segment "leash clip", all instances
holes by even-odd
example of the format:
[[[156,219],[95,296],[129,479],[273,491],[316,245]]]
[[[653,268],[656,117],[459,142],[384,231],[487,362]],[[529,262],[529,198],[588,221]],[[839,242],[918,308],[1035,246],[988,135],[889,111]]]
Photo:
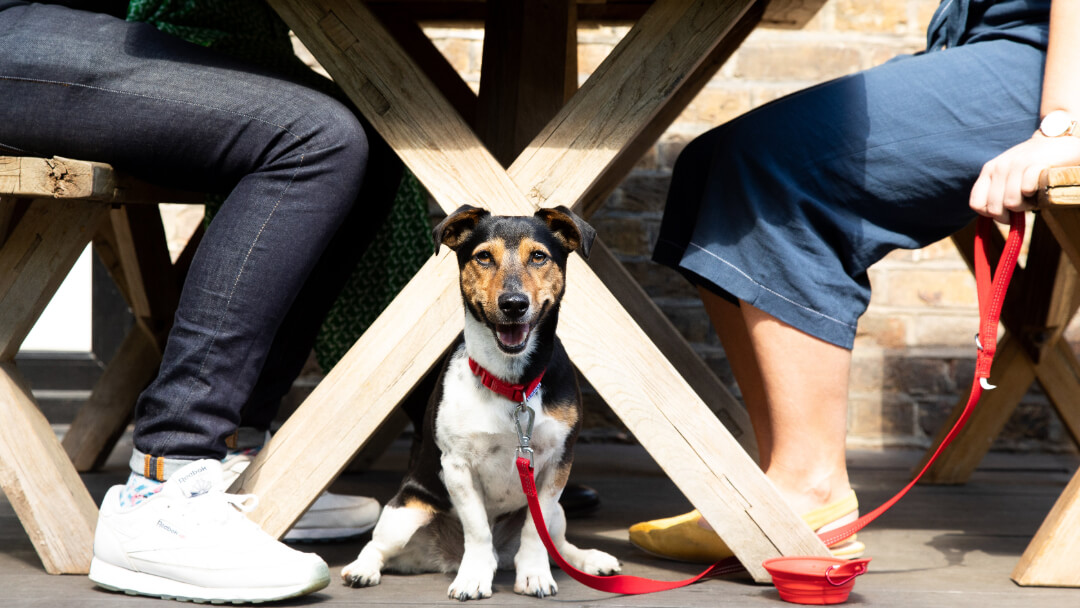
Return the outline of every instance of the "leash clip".
[[[989,383],[987,378],[981,376],[979,379],[980,386],[985,390],[992,390],[996,388],[996,386]],[[975,343],[980,353],[984,350],[983,346],[980,339],[979,333],[976,333],[974,337]]]
[[[527,406],[525,401],[522,401],[511,414],[515,424],[519,441],[519,445],[517,449],[518,456],[528,459],[529,465],[530,470],[533,464],[533,451],[530,445],[533,429],[535,416],[535,412]],[[525,428],[523,431],[522,422],[522,414],[526,419]]]

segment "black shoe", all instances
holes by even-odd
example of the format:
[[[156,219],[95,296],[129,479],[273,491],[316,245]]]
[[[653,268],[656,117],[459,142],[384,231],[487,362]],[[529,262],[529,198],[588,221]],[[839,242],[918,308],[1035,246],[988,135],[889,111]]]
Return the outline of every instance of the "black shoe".
[[[559,500],[567,518],[574,518],[586,516],[596,510],[600,503],[600,498],[598,493],[595,489],[581,484],[569,483],[565,487]]]

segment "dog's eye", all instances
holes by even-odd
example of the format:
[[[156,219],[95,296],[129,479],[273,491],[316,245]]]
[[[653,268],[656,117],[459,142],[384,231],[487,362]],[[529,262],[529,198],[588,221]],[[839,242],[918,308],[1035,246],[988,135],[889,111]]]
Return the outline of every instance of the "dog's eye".
[[[531,253],[530,260],[533,264],[540,265],[546,262],[549,256],[544,252],[538,250]]]
[[[474,258],[479,264],[484,265],[489,265],[493,263],[494,259],[491,253],[487,251],[480,251],[475,254]]]

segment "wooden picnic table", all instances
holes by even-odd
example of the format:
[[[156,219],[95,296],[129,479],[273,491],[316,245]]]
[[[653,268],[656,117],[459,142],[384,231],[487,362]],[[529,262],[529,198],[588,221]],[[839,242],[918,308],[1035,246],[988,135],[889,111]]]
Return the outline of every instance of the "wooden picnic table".
[[[659,0],[655,2],[444,2],[317,0],[269,0],[271,4],[447,212],[467,203],[504,214],[531,214],[539,207],[566,205],[587,218],[763,17],[791,25],[810,17],[821,1],[768,2],[751,0]],[[575,365],[688,498],[714,526],[758,582],[770,580],[760,562],[779,555],[828,555],[827,549],[781,498],[740,442],[753,449],[748,417],[601,242],[587,264],[575,256],[571,259],[558,333]],[[333,480],[403,398],[437,362],[464,326],[455,260],[446,251],[431,259],[281,428],[233,488],[261,495],[260,506],[250,515],[271,534],[282,535]],[[416,25],[426,10],[429,18],[451,18],[458,12],[485,22],[485,44],[479,96],[473,95]],[[627,35],[579,89],[576,76],[576,30],[579,8],[585,15],[637,20]]]
[[[824,0],[561,0],[525,3],[472,0],[269,0],[447,212],[467,202],[499,213],[530,214],[538,207],[563,204],[588,217],[749,33],[760,24],[798,27],[813,15]],[[91,405],[114,405],[109,412],[79,416],[65,440],[68,455],[85,464],[101,457],[99,448],[78,451],[97,433],[86,425],[125,415],[114,404],[134,402],[131,388],[153,371],[147,363],[160,355],[161,328],[175,296],[162,274],[179,274],[145,238],[153,224],[137,204],[195,200],[185,193],[166,193],[122,180],[108,166],[57,159],[0,158],[0,415],[0,482],[49,572],[86,572],[97,510],[13,363],[14,353],[84,244],[94,236],[138,318],[126,355],[111,363]],[[827,550],[781,499],[753,461],[753,436],[746,414],[601,242],[588,262],[572,257],[559,332],[573,362],[687,497],[711,521],[757,581],[769,580],[760,561],[780,554],[827,555]],[[236,485],[262,497],[253,517],[272,534],[282,535],[331,482],[413,387],[435,364],[462,328],[463,314],[452,255],[433,257],[275,436]],[[1080,303],[1075,272],[1080,224],[1069,209],[1054,210],[1038,241],[1061,243],[1074,264],[1057,266],[1030,289],[1044,311],[1041,331],[1029,332],[1003,317],[1018,346],[1003,344],[994,368],[1009,369],[1024,387],[1035,377],[1057,390],[1080,385],[1080,367],[1062,345],[1060,327]],[[1078,542],[1073,522],[1080,518],[1080,479],[1078,475],[1064,492],[1013,575],[1019,583],[1080,586],[1074,565]],[[480,92],[475,96],[425,37],[417,20],[483,20],[486,34]],[[576,26],[579,18],[635,21],[628,34],[579,90],[576,75]],[[1048,172],[1046,191],[1049,202],[1079,201],[1080,173],[1067,169]],[[988,441],[1002,409],[995,406],[969,444]],[[1007,409],[1020,399],[1012,391],[994,392]]]

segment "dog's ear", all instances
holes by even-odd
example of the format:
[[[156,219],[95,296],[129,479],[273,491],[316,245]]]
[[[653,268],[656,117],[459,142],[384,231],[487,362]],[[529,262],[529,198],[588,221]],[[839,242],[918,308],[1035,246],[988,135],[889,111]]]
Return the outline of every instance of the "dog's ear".
[[[464,204],[448,216],[433,229],[433,237],[436,244],[435,251],[437,255],[440,243],[455,251],[470,236],[479,221],[484,217],[490,215],[487,210]]]
[[[565,246],[568,251],[578,251],[581,256],[587,259],[596,235],[595,230],[587,223],[566,207],[561,205],[553,208],[541,208],[534,215],[544,221],[555,236]]]

